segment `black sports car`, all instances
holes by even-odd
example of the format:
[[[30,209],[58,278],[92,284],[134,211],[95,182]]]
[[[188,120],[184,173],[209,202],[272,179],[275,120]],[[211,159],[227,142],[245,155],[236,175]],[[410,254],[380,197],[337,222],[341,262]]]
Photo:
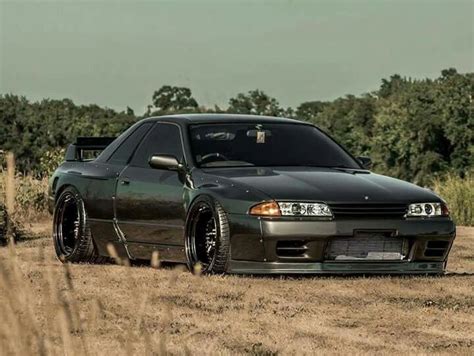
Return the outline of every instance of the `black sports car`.
[[[402,181],[369,172],[369,158],[355,158],[323,132],[311,124],[289,119],[245,115],[193,114],[147,118],[135,124],[117,138],[80,138],[68,148],[65,161],[52,176],[50,187],[50,207],[54,212],[53,240],[57,254],[62,261],[79,262],[93,262],[109,255],[110,243],[120,256],[130,259],[150,259],[154,251],[158,251],[161,261],[186,262],[191,270],[198,264],[204,272],[213,273],[442,273],[445,269],[448,254],[455,236],[455,227],[444,201],[430,190]],[[85,159],[89,150],[103,150],[96,159]]]

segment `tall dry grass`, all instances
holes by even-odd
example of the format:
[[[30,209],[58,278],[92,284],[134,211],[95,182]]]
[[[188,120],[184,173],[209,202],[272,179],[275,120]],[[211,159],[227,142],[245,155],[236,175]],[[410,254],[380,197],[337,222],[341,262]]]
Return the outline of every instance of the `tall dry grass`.
[[[24,232],[24,230],[30,228],[33,223],[50,219],[47,209],[47,196],[48,182],[47,178],[38,179],[32,176],[19,174],[11,170],[10,173],[6,170],[3,171],[0,164],[0,239],[2,241],[8,227],[8,233],[16,238],[20,237]]]
[[[33,259],[45,268],[35,275],[35,285],[40,285],[41,298],[38,298],[38,291],[33,289],[30,280],[31,276],[25,275],[18,260],[15,246],[12,242],[9,246],[8,257],[0,260],[0,333],[0,354],[19,355],[97,355],[105,353],[97,344],[96,336],[101,330],[101,324],[105,323],[108,311],[104,307],[107,301],[107,295],[96,296],[91,300],[82,300],[78,298],[80,286],[76,286],[69,264],[64,264],[61,270],[48,262],[41,246]],[[122,330],[123,334],[118,341],[120,346],[113,353],[119,355],[131,355],[144,350],[146,355],[168,355],[165,337],[151,337],[150,331],[142,325],[149,300],[149,291],[133,288],[133,298],[136,302],[133,324],[127,330]],[[129,267],[124,269],[123,282],[135,285],[134,278]],[[162,317],[163,323],[171,323],[171,312],[168,308],[168,313]],[[155,262],[151,267],[156,269],[159,264]],[[85,303],[90,306],[84,310]],[[118,260],[119,264],[126,262]]]
[[[33,219],[34,221],[48,216],[47,209],[47,201],[48,179],[46,178],[38,179],[32,176],[17,173],[11,178],[14,188],[15,194],[14,203],[16,215],[26,221]],[[5,205],[7,192],[6,191],[8,176],[7,171],[0,171],[0,205]]]
[[[451,214],[457,225],[474,226],[474,172],[469,173],[463,178],[453,174],[449,174],[440,178],[434,179],[433,186],[434,190],[442,197],[446,200]]]
[[[17,258],[14,231],[18,215],[16,207],[17,203],[22,208],[21,213],[23,218],[28,214],[37,213],[38,207],[33,204],[32,212],[24,207],[31,206],[31,197],[44,195],[44,181],[35,181],[30,177],[15,176],[14,154],[7,154],[7,171],[2,173],[2,195],[8,215],[7,234],[9,252],[6,258],[0,260],[0,328],[0,354],[19,355],[95,355],[104,353],[95,343],[90,343],[86,335],[94,335],[106,313],[103,307],[104,301],[99,297],[92,299],[88,313],[80,313],[80,304],[85,302],[78,299],[69,264],[64,264],[60,273],[54,272],[54,267],[47,263],[44,250],[40,246],[36,260],[45,267],[35,279],[40,281],[42,298],[37,299],[37,291],[32,288],[31,276],[25,275]],[[124,336],[121,340],[121,346],[113,353],[128,355],[134,354],[137,344],[148,355],[154,354],[163,355],[167,354],[166,345],[162,339],[157,343],[150,337],[150,333],[141,326],[149,296],[148,290],[141,292],[133,287],[134,299],[138,301],[136,315],[137,327],[124,332]],[[156,269],[160,266],[158,253],[152,257],[151,267]],[[116,257],[115,262],[120,265],[129,266],[129,261]],[[133,276],[128,268],[124,279],[133,283]],[[38,317],[37,308],[43,309],[46,320],[42,320]],[[118,256],[112,245],[108,246],[112,256]],[[18,181],[23,189],[16,190]],[[140,333],[132,332],[139,329]]]
[[[18,239],[25,235],[26,230],[31,228],[32,224],[40,220],[44,220],[49,218],[47,207],[47,195],[48,183],[47,178],[38,179],[29,175],[23,175],[15,172],[15,159],[12,153],[6,153],[3,158],[6,164],[6,170],[0,163],[0,243],[4,243],[7,239]]]
[[[3,184],[2,185],[4,192],[4,199],[5,203],[0,205],[0,212],[2,216],[0,230],[1,233],[0,240],[13,242],[15,230],[15,225],[16,226],[14,217],[16,216],[15,211],[16,206],[15,201],[16,192],[15,191],[15,158],[12,152],[6,152],[6,164],[7,168]]]
[[[12,249],[0,248],[0,354],[90,355],[161,354],[183,355],[192,351],[197,354],[281,355],[316,354],[424,354],[473,354],[474,300],[472,294],[473,276],[459,274],[435,278],[417,277],[287,277],[281,278],[229,276],[207,276],[203,278],[168,268],[152,269],[144,266],[88,265],[62,265],[55,259],[49,236],[20,243]],[[449,263],[451,271],[466,272],[473,271],[474,229],[462,228],[459,232]],[[160,263],[155,255],[155,265]]]

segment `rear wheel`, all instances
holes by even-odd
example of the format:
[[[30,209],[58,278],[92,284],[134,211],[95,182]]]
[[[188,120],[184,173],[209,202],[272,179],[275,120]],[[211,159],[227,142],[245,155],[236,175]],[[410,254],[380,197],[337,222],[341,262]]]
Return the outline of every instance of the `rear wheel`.
[[[87,216],[83,200],[78,191],[73,187],[67,187],[60,195],[56,201],[53,218],[53,239],[56,253],[58,258],[63,262],[80,262],[97,263],[102,262],[106,259],[98,255],[95,247],[87,220]]]
[[[227,270],[227,266],[230,258],[230,233],[227,215],[219,203],[208,196],[203,196],[196,199],[189,210],[186,223],[186,250],[188,266],[191,271],[195,270],[197,265],[200,265],[200,269],[202,273],[223,273]]]

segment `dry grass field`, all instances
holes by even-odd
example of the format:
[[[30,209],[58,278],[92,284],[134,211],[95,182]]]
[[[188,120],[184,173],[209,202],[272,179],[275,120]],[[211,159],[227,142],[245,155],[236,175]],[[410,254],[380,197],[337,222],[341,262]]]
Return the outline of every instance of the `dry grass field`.
[[[55,259],[47,224],[32,224],[31,230],[32,237],[20,242],[14,247],[0,247],[0,354],[65,354],[69,355],[122,354],[239,354],[267,355],[280,354],[393,354],[397,353],[424,354],[474,354],[474,234],[474,228],[459,228],[449,265],[450,274],[443,277],[284,277],[195,276],[176,267],[152,268],[147,266],[91,265],[62,265]]]

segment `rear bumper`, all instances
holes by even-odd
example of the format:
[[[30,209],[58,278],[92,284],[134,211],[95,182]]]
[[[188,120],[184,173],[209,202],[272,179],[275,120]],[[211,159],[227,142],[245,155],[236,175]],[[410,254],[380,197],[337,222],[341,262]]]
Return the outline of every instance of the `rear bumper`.
[[[270,273],[279,274],[291,273],[338,274],[439,274],[445,270],[446,261],[455,236],[455,224],[448,218],[424,219],[354,219],[325,221],[317,220],[279,219],[265,219],[244,215],[229,214],[231,229],[231,261],[228,269],[229,273],[264,274]],[[403,260],[330,260],[327,255],[328,247],[333,239],[342,238],[349,239],[357,236],[362,232],[380,232],[387,233],[390,239],[402,239],[408,243],[408,253]],[[306,250],[301,255],[285,256],[276,250],[279,243],[289,243],[303,240]],[[434,245],[444,247],[433,254],[429,247]]]

